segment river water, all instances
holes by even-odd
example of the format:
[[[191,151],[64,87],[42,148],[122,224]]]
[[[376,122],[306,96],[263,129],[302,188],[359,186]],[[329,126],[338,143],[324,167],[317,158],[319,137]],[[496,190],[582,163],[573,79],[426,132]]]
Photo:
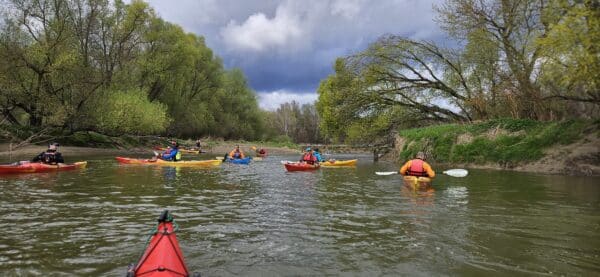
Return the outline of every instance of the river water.
[[[275,156],[247,165],[226,164],[209,169],[117,165],[113,157],[79,157],[88,160],[88,169],[67,172],[0,176],[0,267],[3,276],[48,276],[123,276],[129,263],[137,261],[160,212],[165,209],[171,210],[180,229],[177,235],[190,270],[206,276],[352,275],[359,276],[403,275],[416,276],[573,275],[600,275],[600,177],[574,177],[487,170],[471,170],[468,177],[458,178],[441,175],[434,181],[434,191],[417,193],[404,189],[398,176],[377,176],[373,172],[395,170],[398,166],[391,163],[373,163],[368,156],[359,156],[358,166],[354,168],[321,169],[315,172],[287,173],[279,161],[298,158],[294,156]],[[357,156],[336,156],[339,160]]]

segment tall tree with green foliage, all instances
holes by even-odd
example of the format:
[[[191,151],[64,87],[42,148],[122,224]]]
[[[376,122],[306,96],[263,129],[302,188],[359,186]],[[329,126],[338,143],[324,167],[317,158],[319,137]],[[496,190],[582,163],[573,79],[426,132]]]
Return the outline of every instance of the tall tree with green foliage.
[[[3,21],[0,25],[0,111],[6,122],[38,128],[47,127],[62,128],[70,130],[95,130],[114,133],[125,132],[140,134],[146,132],[188,137],[212,135],[232,138],[255,139],[262,135],[263,119],[255,98],[240,70],[225,71],[221,61],[206,45],[202,37],[184,32],[181,27],[163,20],[144,1],[134,0],[127,4],[120,0],[1,0],[0,5]],[[126,107],[128,111],[114,111],[114,114],[132,116],[131,120],[126,120],[121,116],[107,116],[106,105],[118,109]],[[157,123],[148,125],[150,118],[155,118]],[[143,112],[148,114],[138,115],[129,111]],[[128,126],[116,127],[126,122]]]
[[[544,8],[543,20],[546,24],[548,29],[545,36],[538,37],[537,42],[545,58],[542,67],[544,71],[543,84],[550,94],[545,97],[566,100],[572,100],[600,104],[600,2],[591,0],[581,1],[553,0]]]

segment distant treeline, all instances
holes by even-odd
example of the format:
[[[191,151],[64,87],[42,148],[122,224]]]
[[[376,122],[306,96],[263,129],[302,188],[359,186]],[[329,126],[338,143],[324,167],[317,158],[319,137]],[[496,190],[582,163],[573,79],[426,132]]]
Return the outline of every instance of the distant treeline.
[[[448,41],[447,45],[459,45],[454,47],[446,47],[435,42],[415,40],[395,35],[387,35],[374,42],[365,50],[349,56],[338,58],[334,67],[335,72],[320,83],[317,108],[321,117],[321,130],[323,134],[339,141],[352,142],[378,141],[382,144],[389,144],[394,130],[451,122],[470,122],[500,118],[510,118],[549,121],[583,118],[599,118],[600,111],[600,2],[591,0],[574,1],[564,0],[482,1],[460,0],[448,0],[436,7],[438,24],[455,41]]]

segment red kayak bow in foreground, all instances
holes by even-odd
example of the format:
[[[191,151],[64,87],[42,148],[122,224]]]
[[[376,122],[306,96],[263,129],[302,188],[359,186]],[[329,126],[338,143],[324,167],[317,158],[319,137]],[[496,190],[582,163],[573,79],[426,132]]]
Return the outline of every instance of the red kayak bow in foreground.
[[[158,225],[155,233],[153,234],[147,247],[137,264],[129,266],[127,277],[153,276],[151,277],[190,276],[189,272],[185,264],[184,258],[175,234],[176,228],[174,228],[173,218],[167,209],[165,210],[158,219]]]

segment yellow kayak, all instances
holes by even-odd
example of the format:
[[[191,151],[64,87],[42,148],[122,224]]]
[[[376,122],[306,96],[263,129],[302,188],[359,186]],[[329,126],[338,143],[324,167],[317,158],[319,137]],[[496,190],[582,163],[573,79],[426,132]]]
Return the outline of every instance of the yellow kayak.
[[[189,167],[217,166],[221,164],[223,160],[203,160],[181,161],[174,162],[172,161],[167,161],[159,159],[155,160],[147,159],[140,159],[121,157],[116,157],[117,161],[122,164],[145,164],[165,166]]]
[[[430,178],[426,177],[407,176],[403,176],[403,181],[404,185],[410,189],[415,190],[425,190],[430,188],[432,180]]]
[[[356,166],[357,160],[358,159],[355,159],[351,160],[331,160],[319,163],[323,167],[343,167]]]

